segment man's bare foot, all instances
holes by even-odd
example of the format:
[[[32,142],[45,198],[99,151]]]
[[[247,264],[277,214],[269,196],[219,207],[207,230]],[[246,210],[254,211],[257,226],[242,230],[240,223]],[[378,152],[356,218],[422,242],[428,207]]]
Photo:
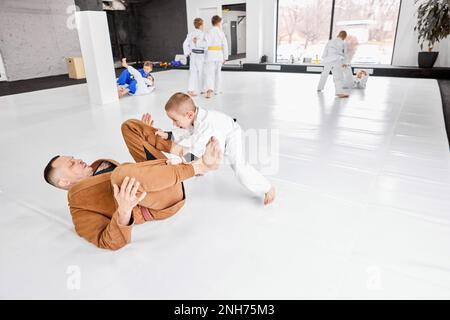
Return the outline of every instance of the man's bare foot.
[[[336,94],[337,97],[342,98],[348,98],[349,96],[349,94]]]
[[[127,68],[128,66],[126,59],[127,58],[122,58],[121,62],[122,60],[122,67]]]
[[[149,126],[153,126],[154,120],[153,120],[151,115],[148,113],[146,113],[142,115],[141,120],[143,122],[147,125]]]
[[[193,91],[188,91],[187,94],[192,97],[197,96],[197,94]]]
[[[219,167],[223,156],[222,151],[220,148],[218,140],[213,136],[208,143],[204,154],[201,158],[191,163],[193,165],[195,174],[200,175],[213,170],[217,170]]]
[[[208,90],[207,93],[206,98],[213,98],[211,97],[215,94],[214,93],[212,90]]]
[[[222,151],[220,148],[219,142],[218,142],[217,138],[213,137],[212,136],[206,147],[206,149],[204,155],[202,156],[202,160],[205,165],[211,170],[217,170],[220,165],[222,158]]]
[[[264,201],[264,205],[268,205],[272,203],[275,199],[276,195],[275,188],[272,186],[268,192],[265,195]]]

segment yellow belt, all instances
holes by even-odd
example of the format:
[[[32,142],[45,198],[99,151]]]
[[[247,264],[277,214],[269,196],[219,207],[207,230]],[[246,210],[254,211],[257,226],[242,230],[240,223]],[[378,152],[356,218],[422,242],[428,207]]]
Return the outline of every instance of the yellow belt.
[[[222,51],[223,49],[223,47],[221,46],[210,46],[209,45],[208,50],[213,51]]]

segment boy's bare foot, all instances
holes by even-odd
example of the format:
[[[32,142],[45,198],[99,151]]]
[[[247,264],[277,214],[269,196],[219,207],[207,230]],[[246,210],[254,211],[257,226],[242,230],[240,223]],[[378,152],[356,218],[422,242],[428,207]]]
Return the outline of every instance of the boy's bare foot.
[[[212,90],[208,90],[207,93],[206,98],[213,98],[211,97],[215,94],[214,93]]]
[[[197,96],[197,94],[196,93],[192,91],[188,91],[187,94],[192,97]]]
[[[268,192],[265,195],[264,201],[264,205],[268,205],[272,203],[275,199],[276,195],[275,188],[272,186]]]
[[[342,98],[348,98],[349,96],[349,94],[336,94],[337,97]]]
[[[122,87],[118,87],[118,93],[119,99],[122,98],[128,94],[129,90],[126,89]]]
[[[121,62],[122,60],[122,67],[127,68],[128,66],[127,61],[126,63],[126,58],[122,58]]]

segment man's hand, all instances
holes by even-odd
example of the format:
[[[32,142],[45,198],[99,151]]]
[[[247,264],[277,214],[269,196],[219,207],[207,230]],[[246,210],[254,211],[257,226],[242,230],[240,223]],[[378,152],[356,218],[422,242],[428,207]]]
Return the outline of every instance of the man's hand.
[[[154,122],[151,115],[148,113],[144,113],[146,114],[143,114],[141,121],[143,121],[146,125],[151,126],[153,126],[153,122]]]
[[[123,181],[120,188],[115,184],[113,185],[114,191],[114,196],[118,204],[118,220],[119,224],[124,226],[129,225],[133,208],[137,205],[144,199],[147,194],[148,193],[144,192],[137,196],[138,188],[139,190],[140,183],[133,178],[126,177]]]
[[[162,139],[167,140],[169,138],[169,134],[168,133],[161,130],[157,130],[155,134],[156,136],[160,136]]]

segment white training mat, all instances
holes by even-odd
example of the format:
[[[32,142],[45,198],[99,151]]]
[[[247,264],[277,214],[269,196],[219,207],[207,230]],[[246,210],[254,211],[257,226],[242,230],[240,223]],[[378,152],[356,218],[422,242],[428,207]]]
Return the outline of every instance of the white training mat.
[[[150,95],[124,98],[120,102],[102,106],[90,106],[86,84],[0,97],[0,298],[80,299],[84,298],[187,299],[414,298],[450,298],[450,158],[438,85],[436,80],[370,77],[366,90],[354,90],[350,99],[336,100],[331,76],[323,93],[315,92],[319,75],[275,73],[223,72],[224,93],[209,100],[199,97],[194,100],[200,106],[225,112],[237,119],[244,129],[278,129],[279,147],[271,151],[278,161],[278,169],[268,177],[277,188],[278,197],[273,205],[266,208],[237,182],[229,168],[223,167],[216,172],[186,182],[187,201],[184,208],[175,216],[165,221],[147,223],[133,228],[133,243],[116,252],[99,249],[78,236],[74,231],[67,205],[65,192],[46,185],[42,176],[43,168],[51,157],[58,154],[73,155],[89,162],[104,157],[124,162],[131,160],[120,134],[120,123],[129,118],[139,118],[144,111],[152,114],[158,127],[170,129],[170,121],[165,117],[163,106],[172,93],[186,90],[188,72],[181,70],[154,73],[157,89]]]

